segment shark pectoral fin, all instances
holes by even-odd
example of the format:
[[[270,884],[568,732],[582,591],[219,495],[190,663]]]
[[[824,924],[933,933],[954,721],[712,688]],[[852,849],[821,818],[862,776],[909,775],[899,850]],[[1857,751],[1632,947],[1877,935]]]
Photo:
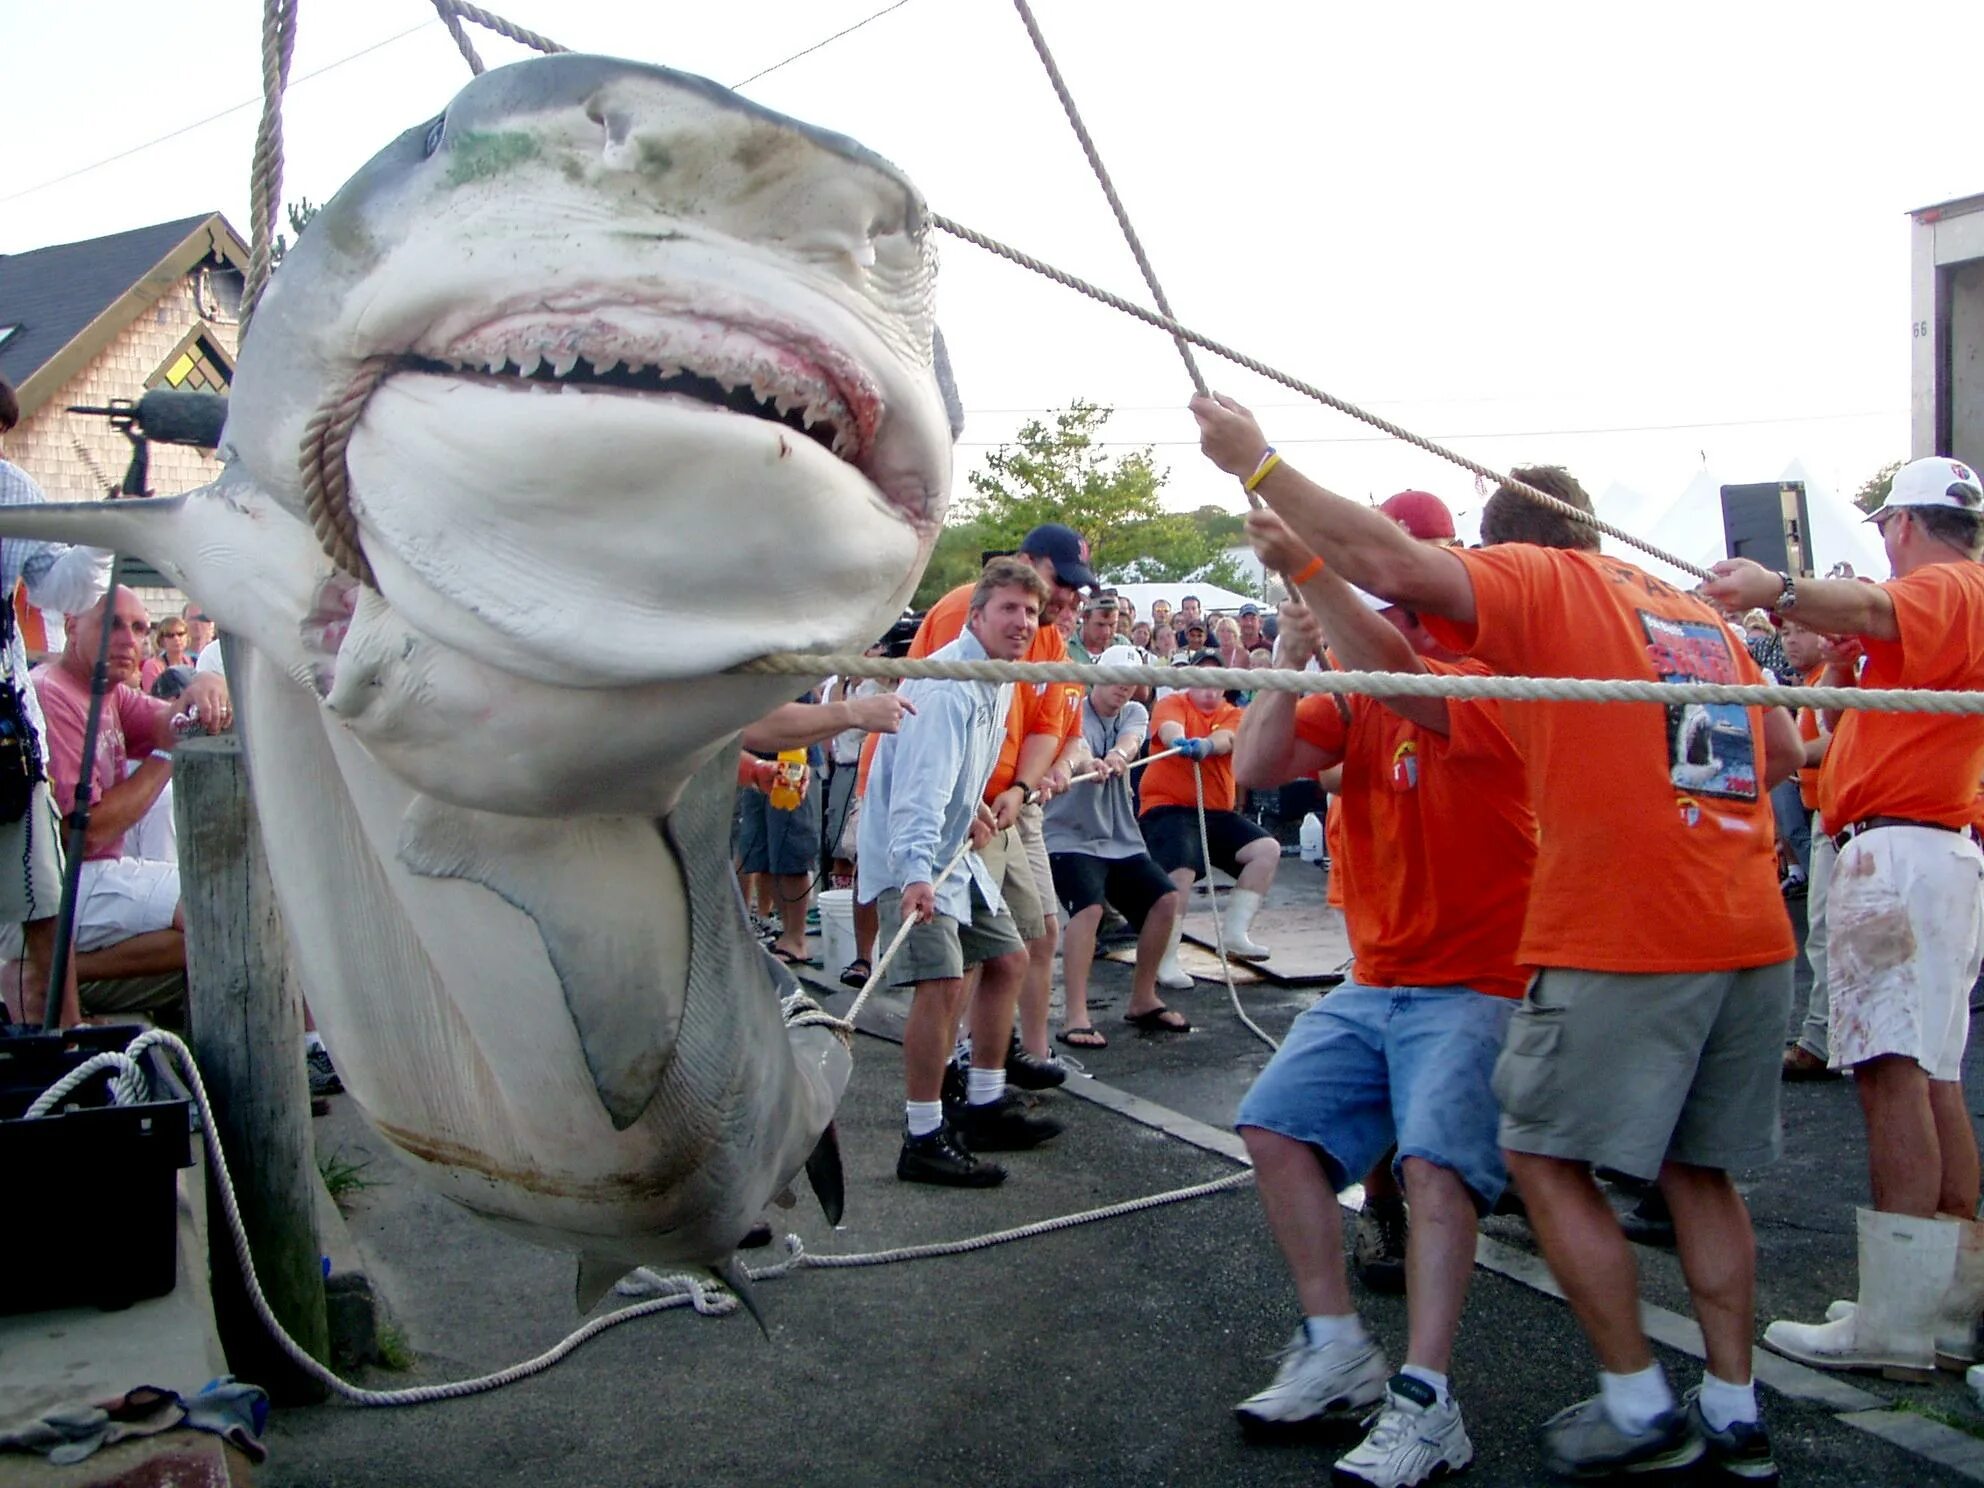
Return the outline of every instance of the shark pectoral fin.
[[[608,1292],[632,1269],[626,1261],[585,1251],[579,1255],[575,1292],[576,1308],[582,1314],[591,1311]]]
[[[839,1226],[844,1211],[845,1183],[836,1125],[830,1121],[806,1162],[805,1169],[810,1184],[830,1224]]]
[[[739,1256],[733,1253],[721,1267],[712,1267],[713,1274],[733,1292],[758,1325],[764,1338],[769,1342],[769,1332],[757,1300],[752,1282]]]
[[[674,1052],[686,994],[688,907],[679,867],[652,823],[643,818],[589,818],[573,821],[509,817],[471,810],[420,797],[408,808],[400,829],[399,858],[413,872],[437,878],[460,878],[486,888],[534,920],[560,984],[596,1091],[615,1128],[626,1129],[651,1103]]]
[[[183,494],[169,497],[57,503],[45,502],[0,507],[0,538],[32,538],[90,546],[140,557],[166,572],[178,574],[185,527],[177,520],[188,498]]]

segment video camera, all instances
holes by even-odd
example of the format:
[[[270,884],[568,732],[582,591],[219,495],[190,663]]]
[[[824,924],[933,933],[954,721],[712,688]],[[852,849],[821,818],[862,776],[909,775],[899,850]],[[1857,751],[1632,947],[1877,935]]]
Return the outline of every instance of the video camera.
[[[891,659],[906,657],[923,618],[921,614],[907,609],[903,614],[876,644],[885,646],[885,655]]]

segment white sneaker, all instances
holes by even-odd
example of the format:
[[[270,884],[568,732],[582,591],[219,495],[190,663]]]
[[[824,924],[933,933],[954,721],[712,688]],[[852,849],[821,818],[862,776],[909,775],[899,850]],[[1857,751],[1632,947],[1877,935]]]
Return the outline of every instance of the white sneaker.
[[[1318,1347],[1310,1346],[1305,1328],[1299,1324],[1289,1344],[1285,1348],[1273,1383],[1234,1408],[1243,1429],[1272,1431],[1338,1419],[1356,1419],[1384,1397],[1388,1366],[1378,1345],[1367,1337],[1353,1341],[1341,1340]]]
[[[1386,1398],[1362,1443],[1336,1462],[1333,1475],[1338,1480],[1375,1485],[1379,1488],[1412,1488],[1460,1472],[1470,1464],[1474,1453],[1455,1400],[1440,1404],[1434,1390],[1418,1378],[1401,1374],[1393,1376],[1386,1387]]]

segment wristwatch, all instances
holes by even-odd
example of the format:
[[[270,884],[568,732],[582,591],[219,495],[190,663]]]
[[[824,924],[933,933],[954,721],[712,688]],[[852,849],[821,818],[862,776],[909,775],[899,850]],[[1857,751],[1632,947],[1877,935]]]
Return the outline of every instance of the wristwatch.
[[[1782,614],[1794,608],[1797,602],[1796,582],[1794,576],[1784,571],[1776,571],[1782,586],[1781,594],[1770,607],[1775,613]]]

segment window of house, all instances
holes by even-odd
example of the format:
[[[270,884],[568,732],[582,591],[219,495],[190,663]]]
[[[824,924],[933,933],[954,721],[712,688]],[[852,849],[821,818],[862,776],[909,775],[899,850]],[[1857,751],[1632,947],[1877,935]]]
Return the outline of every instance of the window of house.
[[[231,382],[232,368],[230,361],[201,330],[194,330],[188,334],[146,382],[146,389],[166,387],[180,390],[226,392]]]

